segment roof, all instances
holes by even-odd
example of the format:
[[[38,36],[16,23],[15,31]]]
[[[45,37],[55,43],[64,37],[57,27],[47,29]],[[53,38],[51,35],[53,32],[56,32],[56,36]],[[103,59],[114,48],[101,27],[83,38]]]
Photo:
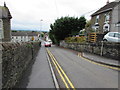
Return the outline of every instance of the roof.
[[[27,35],[30,36],[37,36],[39,35],[35,32],[28,32]]]
[[[37,36],[39,35],[35,32],[11,32],[11,35],[14,36]]]
[[[9,7],[4,6],[0,6],[0,19],[4,18],[8,18],[11,19],[12,17],[8,8]]]
[[[21,32],[11,32],[11,35],[14,36],[27,36],[27,33]]]
[[[119,2],[112,2],[108,4],[107,4],[94,13],[90,16],[94,16],[104,12],[112,10],[118,3]]]

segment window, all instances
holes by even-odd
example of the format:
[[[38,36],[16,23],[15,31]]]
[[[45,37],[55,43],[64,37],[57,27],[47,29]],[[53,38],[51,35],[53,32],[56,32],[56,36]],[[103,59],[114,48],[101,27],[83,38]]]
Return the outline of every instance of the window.
[[[99,19],[99,14],[96,18],[96,23],[98,23]]]
[[[108,13],[109,14],[105,14],[105,22],[109,22],[110,20],[110,14]]]
[[[115,33],[115,37],[116,37],[120,38],[120,33]]]
[[[4,38],[3,29],[3,22],[1,18],[0,20],[0,39]]]
[[[114,33],[109,33],[109,36],[114,37]]]

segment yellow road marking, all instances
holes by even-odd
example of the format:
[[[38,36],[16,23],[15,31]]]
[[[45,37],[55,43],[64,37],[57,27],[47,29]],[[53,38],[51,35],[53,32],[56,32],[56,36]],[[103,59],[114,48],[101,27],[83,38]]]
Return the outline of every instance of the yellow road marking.
[[[70,85],[72,87],[70,88],[74,88],[73,84],[72,83],[63,70],[54,57],[53,55],[53,57],[56,63],[65,77]]]
[[[94,61],[92,61],[84,57],[79,53],[78,52],[78,56],[91,63],[101,66],[105,67],[116,70],[120,70],[120,68],[110,66],[98,63]]]
[[[52,56],[50,52],[47,50],[48,53],[52,60],[52,61],[54,64],[60,76],[64,83],[67,89],[68,88],[69,90],[69,87],[67,83],[62,75],[62,74],[58,68],[55,62],[54,61]]]
[[[73,90],[75,90],[75,88],[70,80],[61,67],[55,58],[49,50],[47,48],[47,51],[50,55],[52,58],[54,62],[54,64],[55,62],[57,67],[58,65],[57,69],[59,67],[60,70],[68,82],[72,89],[73,87]],[[65,79],[64,78],[64,80],[65,80]]]

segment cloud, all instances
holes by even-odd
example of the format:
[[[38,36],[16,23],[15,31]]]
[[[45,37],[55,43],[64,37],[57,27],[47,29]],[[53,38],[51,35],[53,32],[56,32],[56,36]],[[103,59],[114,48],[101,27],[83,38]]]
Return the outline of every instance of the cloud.
[[[33,29],[40,30],[41,26],[41,22],[42,24],[42,30],[49,30],[49,27],[51,23],[54,23],[54,20],[61,17],[62,16],[72,16],[79,17],[84,14],[88,17],[86,18],[88,18],[90,13],[87,15],[85,14],[88,12],[99,8],[106,4],[106,2],[107,0],[75,0],[0,0],[0,5],[3,5],[4,1],[5,1],[7,5],[11,12],[13,18],[12,19],[12,29],[27,29],[31,30]],[[40,21],[41,19],[43,20],[42,22]],[[114,0],[110,0],[112,1]]]

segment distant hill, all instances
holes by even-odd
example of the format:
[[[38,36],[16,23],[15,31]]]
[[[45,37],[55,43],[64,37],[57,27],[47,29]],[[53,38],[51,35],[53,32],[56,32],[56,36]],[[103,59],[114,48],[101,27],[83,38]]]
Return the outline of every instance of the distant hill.
[[[31,31],[42,32],[50,32],[46,30],[39,31],[41,30],[11,30],[14,31]]]

